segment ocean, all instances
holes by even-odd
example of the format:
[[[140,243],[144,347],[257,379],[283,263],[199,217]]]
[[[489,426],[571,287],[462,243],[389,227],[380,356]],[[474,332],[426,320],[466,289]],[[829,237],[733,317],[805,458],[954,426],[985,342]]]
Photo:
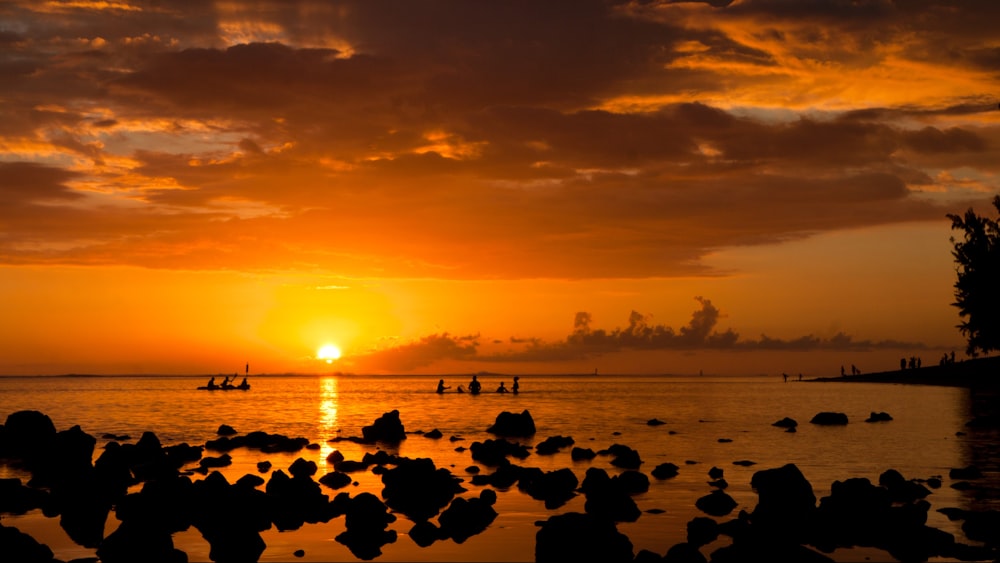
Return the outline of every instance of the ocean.
[[[829,495],[832,482],[862,476],[876,483],[882,472],[893,468],[909,479],[941,478],[944,484],[929,495],[928,525],[950,532],[966,543],[960,525],[936,511],[940,508],[1000,509],[1000,499],[981,490],[1000,490],[999,431],[966,426],[982,403],[996,403],[965,388],[867,383],[824,383],[767,377],[588,375],[520,375],[520,394],[492,392],[502,380],[510,389],[512,376],[482,373],[483,394],[455,393],[458,385],[468,386],[469,376],[443,376],[450,389],[441,395],[434,391],[441,376],[249,376],[250,391],[203,391],[209,376],[100,376],[0,377],[0,421],[18,410],[38,410],[50,416],[59,431],[75,425],[99,439],[95,457],[107,441],[103,435],[128,436],[133,443],[146,431],[153,431],[164,445],[199,445],[216,438],[219,426],[226,423],[240,433],[258,431],[305,438],[319,447],[292,453],[268,453],[242,448],[231,452],[233,464],[220,470],[231,482],[248,473],[258,474],[256,463],[266,460],[284,471],[300,456],[320,466],[316,478],[333,469],[325,459],[336,449],[351,461],[378,447],[331,438],[361,436],[361,429],[385,413],[397,409],[409,437],[388,452],[411,458],[427,458],[465,480],[463,496],[477,497],[483,486],[469,484],[469,466],[492,470],[472,460],[469,445],[496,437],[486,431],[500,413],[529,411],[538,430],[533,438],[515,440],[532,447],[549,436],[571,436],[575,446],[599,451],[620,443],[640,453],[643,474],[666,462],[679,466],[678,476],[661,480],[650,477],[650,489],[633,497],[643,514],[637,521],[617,524],[638,553],[642,548],[663,555],[670,546],[685,541],[687,521],[703,514],[694,502],[713,490],[708,470],[719,467],[738,506],[725,520],[757,505],[750,479],[759,470],[795,463],[812,485],[817,498]],[[376,561],[533,561],[537,522],[565,512],[583,512],[583,494],[551,509],[514,487],[498,491],[497,517],[485,531],[461,542],[446,539],[421,548],[407,534],[414,523],[401,514],[389,528],[398,532],[396,541],[384,546]],[[344,517],[290,531],[269,530],[261,534],[268,545],[259,561],[358,561],[349,549],[333,539],[344,530]],[[95,550],[74,544],[61,529],[57,520],[35,511],[20,515],[2,515],[3,525],[16,527],[48,545],[60,560],[95,556]],[[551,455],[533,454],[515,463],[548,471],[570,467],[581,481],[588,467],[601,467],[613,475],[620,472],[604,454],[587,461],[573,461],[567,448]],[[192,562],[209,561],[209,545],[194,527],[174,535],[174,543]],[[974,491],[951,487],[950,470],[972,465],[984,471],[984,486]],[[356,484],[326,494],[371,492],[378,495],[382,489],[380,477],[369,470],[352,474]],[[894,561],[887,553],[871,548],[852,548],[827,554],[840,561]],[[842,427],[810,424],[813,415],[825,411],[843,412],[850,422]],[[793,434],[772,424],[787,416],[800,423]],[[1,478],[27,476],[8,465],[0,464]],[[864,422],[873,411],[889,413],[891,421]],[[112,511],[105,525],[106,535],[120,524]],[[436,429],[444,436],[435,440],[421,434]],[[723,539],[701,549],[706,557]]]

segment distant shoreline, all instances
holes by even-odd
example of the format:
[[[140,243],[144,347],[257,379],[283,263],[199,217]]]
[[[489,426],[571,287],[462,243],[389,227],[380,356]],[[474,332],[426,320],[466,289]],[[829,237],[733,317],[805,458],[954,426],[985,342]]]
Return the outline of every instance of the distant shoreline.
[[[928,366],[919,368],[878,372],[867,374],[838,377],[822,377],[809,380],[814,382],[875,383],[930,385],[960,387],[1000,387],[1000,356],[965,360],[950,364]]]

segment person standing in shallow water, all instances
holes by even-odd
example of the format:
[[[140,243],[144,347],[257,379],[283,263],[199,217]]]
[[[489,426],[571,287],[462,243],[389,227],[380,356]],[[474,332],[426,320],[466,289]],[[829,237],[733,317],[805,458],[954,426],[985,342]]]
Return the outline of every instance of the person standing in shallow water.
[[[440,393],[444,393],[445,390],[450,388],[449,386],[445,386],[444,384],[444,380],[440,378],[437,388],[436,392],[440,394]]]
[[[496,391],[498,393],[507,393],[508,389],[505,387],[505,383],[501,381]]]
[[[512,388],[511,390],[513,394],[518,394],[519,392],[519,378],[520,377],[516,376],[513,379],[513,383]]]
[[[469,385],[469,392],[472,394],[478,394],[481,389],[481,384],[478,380],[476,375],[473,375],[471,381]]]

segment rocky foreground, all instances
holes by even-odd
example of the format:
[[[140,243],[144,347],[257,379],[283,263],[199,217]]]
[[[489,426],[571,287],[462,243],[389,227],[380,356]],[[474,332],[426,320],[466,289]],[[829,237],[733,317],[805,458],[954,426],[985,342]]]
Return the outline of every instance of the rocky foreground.
[[[759,497],[755,509],[731,516],[737,504],[726,492],[722,469],[711,468],[713,491],[695,502],[704,515],[687,523],[687,541],[670,547],[665,553],[635,552],[629,538],[617,530],[617,523],[636,521],[641,514],[632,497],[648,490],[650,477],[640,471],[640,453],[620,443],[599,452],[574,446],[572,437],[550,436],[531,449],[515,440],[537,433],[529,412],[500,414],[488,431],[497,438],[470,444],[470,458],[491,470],[488,474],[471,465],[469,485],[481,488],[479,495],[465,496],[464,480],[426,458],[408,459],[379,450],[349,461],[336,451],[326,460],[334,468],[316,481],[317,465],[300,457],[286,469],[272,469],[267,461],[257,465],[261,475],[248,474],[231,483],[216,469],[231,464],[229,452],[242,447],[269,452],[295,452],[317,446],[306,439],[256,432],[240,435],[224,424],[217,438],[197,447],[182,443],[165,447],[151,431],[132,444],[127,436],[104,436],[109,442],[94,462],[96,439],[77,426],[57,432],[49,416],[33,410],[10,414],[0,429],[0,461],[30,471],[31,480],[0,479],[0,514],[20,514],[37,509],[59,521],[71,540],[95,549],[99,562],[187,562],[187,555],[173,545],[172,534],[195,527],[210,544],[210,558],[217,562],[257,562],[266,548],[260,532],[275,527],[282,531],[343,517],[346,530],[335,539],[363,561],[379,557],[382,546],[396,541],[396,531],[387,529],[400,513],[414,523],[407,534],[421,548],[446,539],[460,543],[488,528],[495,519],[496,491],[515,487],[552,509],[581,494],[585,496],[584,512],[560,513],[538,523],[534,558],[539,562],[580,560],[690,563],[759,561],[804,563],[829,561],[835,549],[861,546],[883,549],[899,561],[923,561],[938,557],[964,561],[1000,560],[1000,511],[969,511],[956,508],[938,509],[953,520],[961,520],[964,539],[926,525],[932,489],[942,486],[941,479],[909,480],[893,469],[883,473],[876,484],[863,477],[833,482],[830,495],[817,499],[812,486],[794,464],[756,471],[750,483]],[[588,469],[581,483],[571,469],[547,471],[515,463],[533,454],[549,455],[568,448],[574,461],[606,454],[621,471],[614,475],[594,466]],[[4,561],[57,562],[49,548],[0,520],[0,547]],[[367,444],[397,444],[408,437],[397,411],[391,411],[362,429],[362,437],[339,438]],[[384,486],[380,497],[369,492],[325,494],[350,485],[357,470],[379,474]],[[983,476],[975,467],[955,468],[948,475],[956,487]],[[678,466],[665,462],[649,472],[653,479],[670,479],[678,474]],[[846,424],[839,413],[818,413],[812,424]],[[105,538],[104,525],[111,511],[122,524]],[[797,422],[787,418],[773,424],[794,432]],[[869,423],[892,420],[888,413],[872,413]],[[731,541],[706,553],[708,546],[724,535]]]

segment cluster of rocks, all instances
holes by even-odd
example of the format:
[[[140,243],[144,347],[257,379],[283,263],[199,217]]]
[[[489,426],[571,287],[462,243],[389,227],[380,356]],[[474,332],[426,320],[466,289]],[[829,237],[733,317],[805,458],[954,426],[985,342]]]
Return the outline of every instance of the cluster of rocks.
[[[860,477],[832,483],[830,495],[817,499],[812,486],[794,464],[756,471],[749,483],[758,496],[757,506],[725,521],[740,505],[724,491],[728,485],[719,467],[709,469],[711,491],[694,503],[704,514],[687,522],[687,539],[661,554],[635,548],[617,524],[637,521],[642,514],[633,497],[650,489],[639,452],[619,443],[597,452],[575,446],[572,437],[552,436],[536,443],[534,454],[551,456],[570,447],[573,461],[609,455],[617,474],[589,466],[581,483],[572,469],[547,470],[518,464],[532,455],[532,448],[507,438],[530,437],[537,432],[530,413],[501,413],[488,431],[497,437],[470,444],[471,458],[488,469],[469,466],[470,485],[484,487],[477,495],[463,497],[465,480],[426,458],[407,458],[379,450],[352,461],[335,451],[325,460],[333,468],[316,481],[317,463],[299,457],[286,469],[272,469],[268,461],[257,465],[269,478],[248,474],[232,482],[215,469],[232,463],[228,452],[241,447],[270,452],[294,452],[314,446],[307,440],[257,432],[242,435],[224,424],[205,446],[164,446],[148,431],[134,445],[110,441],[94,462],[96,440],[76,426],[58,433],[47,415],[34,411],[13,412],[0,429],[0,458],[31,473],[27,485],[16,479],[0,479],[0,513],[20,514],[40,508],[47,517],[57,517],[73,542],[95,549],[102,563],[134,561],[184,563],[188,556],[173,545],[172,534],[194,527],[208,541],[212,561],[258,561],[266,547],[260,533],[273,527],[282,532],[344,516],[344,532],[334,538],[361,560],[378,558],[383,547],[398,540],[390,526],[401,514],[414,523],[407,534],[421,548],[439,541],[463,542],[487,529],[496,518],[497,492],[516,488],[553,510],[583,494],[583,511],[558,514],[537,522],[535,561],[598,560],[684,563],[746,561],[833,561],[828,555],[837,549],[861,546],[881,549],[903,562],[942,557],[963,560],[996,560],[1000,555],[1000,511],[940,510],[951,519],[963,521],[962,530],[975,545],[958,542],[952,534],[927,526],[928,496],[941,479],[909,480],[893,469],[882,473],[877,484]],[[0,543],[6,557],[30,563],[56,561],[50,549],[19,530],[0,524]],[[362,429],[362,437],[340,438],[367,444],[398,443],[407,437],[398,411],[390,411]],[[347,487],[356,471],[370,471],[382,478],[382,494],[339,492],[331,499],[325,491]],[[673,463],[660,463],[649,473],[658,480],[675,478],[682,469]],[[976,467],[954,468],[948,477],[965,481],[983,477]],[[813,424],[846,424],[842,413],[818,413]],[[105,538],[103,528],[112,509],[121,524]],[[794,430],[798,423],[785,417],[774,425]],[[892,420],[884,413],[871,413],[874,421]],[[722,535],[730,540],[705,554]],[[741,460],[732,463],[749,467],[753,461]]]

